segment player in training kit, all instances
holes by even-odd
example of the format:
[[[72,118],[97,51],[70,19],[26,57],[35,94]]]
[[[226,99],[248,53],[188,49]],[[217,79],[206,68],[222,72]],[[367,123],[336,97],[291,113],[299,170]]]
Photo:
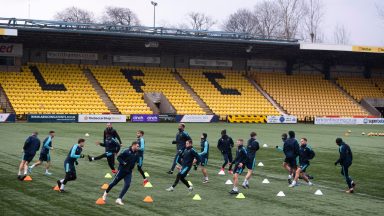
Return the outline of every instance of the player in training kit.
[[[288,170],[289,173],[288,178],[288,183],[290,184],[292,183],[292,179],[296,171],[297,165],[297,158],[299,155],[299,149],[300,147],[297,140],[295,138],[295,133],[294,131],[290,131],[288,132],[289,138],[284,141],[283,151],[285,155],[285,159],[283,165],[284,168]]]
[[[300,142],[299,157],[299,167],[297,168],[295,176],[293,182],[288,186],[291,187],[295,187],[300,176],[304,181],[305,181],[311,186],[313,185],[308,178],[306,174],[306,171],[310,164],[309,160],[313,159],[313,158],[315,154],[311,148],[307,143],[307,139],[305,138],[301,138]]]
[[[166,173],[171,174],[173,174],[173,172],[177,164],[177,160],[178,156],[185,148],[186,142],[187,140],[191,140],[191,138],[188,133],[184,131],[185,129],[185,124],[181,123],[180,123],[178,127],[178,132],[176,135],[176,140],[172,141],[172,144],[176,144],[176,155],[175,155],[171,169]]]
[[[65,172],[66,174],[64,178],[60,180],[57,180],[57,184],[60,190],[60,192],[64,192],[64,188],[67,182],[76,180],[77,177],[76,172],[75,165],[78,165],[77,159],[80,158],[84,158],[84,154],[81,154],[84,146],[85,144],[85,140],[81,138],[79,138],[77,144],[73,145],[66,158],[64,162],[64,166]]]
[[[235,195],[239,193],[238,190],[238,179],[239,175],[241,175],[245,166],[247,162],[248,157],[247,156],[247,152],[243,145],[243,139],[238,139],[236,143],[237,147],[236,156],[235,160],[233,162],[235,165],[233,172],[233,181],[234,179],[233,185],[234,185],[232,190],[228,193],[232,194],[236,194]]]
[[[224,162],[221,168],[221,172],[224,172],[225,167],[228,163],[229,167],[229,173],[232,174],[232,159],[233,161],[232,154],[232,149],[234,145],[232,138],[227,135],[226,130],[222,130],[221,133],[221,137],[218,141],[217,148],[219,149],[223,156]]]
[[[246,151],[247,149],[247,161],[246,166],[248,170],[247,174],[242,185],[244,189],[245,188],[249,188],[249,182],[248,182],[252,175],[254,167],[255,167],[256,159],[256,153],[259,149],[259,144],[257,140],[256,139],[257,134],[255,132],[251,132],[250,137],[251,137],[248,141]]]
[[[132,177],[132,170],[134,169],[135,165],[137,162],[139,157],[138,153],[139,149],[139,143],[136,141],[134,141],[129,148],[121,152],[117,158],[119,162],[119,166],[118,171],[114,178],[101,198],[105,201],[109,192],[110,192],[112,188],[118,184],[123,178],[124,180],[124,185],[117,200],[116,199],[116,203],[120,205],[124,205],[125,204],[121,201],[128,190],[129,189]]]
[[[201,151],[199,154],[199,155],[201,158],[201,164],[200,162],[202,172],[204,177],[203,183],[208,183],[209,181],[208,175],[207,171],[205,167],[208,165],[209,149],[209,144],[207,140],[207,135],[206,133],[202,133],[201,138]]]
[[[28,170],[28,165],[33,159],[37,151],[39,150],[40,146],[40,141],[38,137],[38,132],[33,132],[32,135],[27,138],[24,144],[23,149],[23,155],[22,160],[19,166],[18,177],[18,179],[22,181],[26,177]],[[22,174],[23,171],[23,176]]]
[[[165,190],[169,191],[173,191],[177,184],[181,181],[185,184],[190,192],[192,192],[193,188],[188,182],[185,178],[190,170],[192,166],[194,163],[199,164],[201,160],[200,156],[199,155],[192,146],[193,145],[192,140],[188,140],[187,142],[186,140],[186,146],[183,151],[179,154],[177,158],[177,162],[182,166],[179,172],[173,185],[167,189]]]
[[[123,145],[119,135],[115,129],[113,128],[111,123],[107,123],[107,127],[104,131],[104,133],[103,140],[105,141],[107,137],[107,134],[111,135],[114,139],[119,141],[119,144],[122,146]]]
[[[140,174],[142,175],[143,179],[143,184],[145,185],[148,181],[147,176],[146,178],[145,173],[142,169],[144,156],[145,145],[145,141],[143,135],[144,137],[144,131],[140,130],[136,132],[137,137],[137,141],[139,144],[139,148],[138,152],[139,158],[137,167]]]
[[[30,166],[28,171],[31,172],[33,168],[40,165],[45,161],[46,161],[46,166],[45,175],[51,175],[53,174],[49,172],[51,158],[50,157],[50,150],[54,149],[53,148],[52,145],[52,141],[55,135],[55,131],[50,131],[49,134],[49,136],[44,139],[43,144],[40,154],[39,161]]]
[[[335,166],[338,164],[340,164],[342,168],[341,170],[341,174],[344,176],[349,189],[345,192],[349,193],[353,193],[356,185],[349,175],[349,168],[352,164],[353,156],[352,157],[352,152],[350,146],[345,143],[341,138],[337,138],[336,141],[336,143],[339,147],[339,152],[340,156],[338,160],[335,162]]]
[[[105,147],[105,153],[102,154],[96,157],[93,157],[89,155],[88,156],[89,161],[99,160],[105,157],[107,158],[108,164],[113,174],[114,173],[118,172],[115,169],[115,156],[120,150],[120,145],[116,139],[114,138],[109,134],[107,134],[104,143],[102,143],[98,141],[95,143],[98,145]]]

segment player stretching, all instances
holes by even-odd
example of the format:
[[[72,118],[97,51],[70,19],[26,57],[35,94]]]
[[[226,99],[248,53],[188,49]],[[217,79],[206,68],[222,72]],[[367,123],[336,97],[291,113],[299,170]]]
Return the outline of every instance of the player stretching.
[[[349,175],[349,168],[352,164],[353,156],[352,157],[352,152],[350,146],[343,142],[344,141],[340,138],[336,138],[336,143],[339,147],[339,152],[340,156],[338,160],[335,162],[335,166],[338,164],[340,164],[342,169],[341,170],[341,174],[344,176],[349,189],[345,192],[349,193],[353,193],[355,188],[355,184],[354,182]]]
[[[238,194],[238,178],[242,173],[244,168],[247,161],[247,152],[243,145],[243,139],[238,139],[236,143],[237,147],[236,156],[235,160],[233,162],[235,165],[233,177],[234,182],[233,183],[233,189],[228,193],[233,194]]]
[[[232,149],[234,145],[232,138],[227,135],[226,130],[222,130],[221,133],[221,137],[218,141],[218,143],[217,148],[219,149],[223,156],[224,162],[221,168],[221,169],[220,173],[224,173],[225,166],[228,164],[229,166],[229,173],[232,174],[232,159],[233,161],[232,154]]]
[[[117,200],[116,199],[116,203],[120,205],[124,205],[125,204],[121,201],[128,190],[129,189],[132,177],[132,171],[139,157],[138,155],[139,145],[137,141],[133,141],[135,142],[132,142],[131,147],[121,152],[117,158],[119,162],[118,172],[117,173],[112,181],[109,185],[107,189],[104,193],[102,197],[103,200],[105,201],[109,192],[110,192],[112,188],[118,184],[123,178],[124,180],[124,185]]]
[[[98,141],[95,143],[98,145],[105,147],[105,153],[96,157],[92,157],[88,155],[89,162],[90,161],[99,160],[105,157],[107,158],[108,164],[113,174],[114,173],[118,172],[115,169],[115,156],[120,150],[120,145],[117,141],[117,140],[113,138],[110,134],[107,134],[106,137],[104,144]]]
[[[259,144],[256,139],[257,134],[255,132],[251,132],[250,137],[252,137],[248,140],[247,147],[247,161],[246,166],[248,170],[247,174],[242,185],[244,189],[245,188],[249,188],[249,179],[251,178],[256,161],[256,153],[259,149]]]
[[[185,184],[190,192],[192,192],[193,188],[188,182],[185,178],[190,170],[193,164],[194,163],[199,164],[201,160],[200,156],[199,155],[192,146],[192,140],[188,140],[187,142],[186,140],[186,146],[184,150],[178,155],[177,160],[177,161],[182,167],[179,172],[173,185],[165,190],[170,191],[174,191],[175,186],[176,187],[180,180]]]
[[[55,131],[50,131],[49,134],[49,136],[44,139],[43,144],[40,154],[39,161],[30,166],[28,171],[31,172],[33,168],[38,166],[42,164],[45,160],[46,162],[46,166],[45,175],[51,175],[53,174],[49,172],[50,164],[51,166],[50,150],[54,149],[53,148],[52,145],[52,141],[55,135]]]
[[[84,146],[85,144],[85,140],[81,138],[79,138],[77,144],[73,145],[64,162],[65,175],[64,179],[58,180],[57,181],[58,187],[60,188],[60,192],[65,192],[64,188],[67,182],[76,180],[77,176],[76,173],[75,164],[78,165],[77,159],[80,158],[84,158],[84,154],[81,154]]]
[[[144,155],[145,144],[144,135],[144,131],[140,130],[136,132],[137,138],[138,139],[137,141],[139,144],[139,148],[138,152],[139,158],[137,167],[140,174],[142,175],[143,179],[143,184],[145,185],[148,181],[147,177],[145,175],[144,171],[142,170]]]
[[[38,137],[38,132],[33,132],[32,135],[27,138],[24,144],[23,149],[23,155],[22,160],[19,166],[18,177],[18,179],[22,181],[26,177],[28,170],[28,165],[33,159],[37,151],[39,150],[40,146],[40,141]],[[23,176],[22,174],[23,171]]]
[[[199,155],[201,158],[201,169],[204,177],[203,182],[204,183],[208,183],[209,181],[208,175],[207,171],[205,167],[206,167],[208,163],[209,151],[209,144],[207,140],[207,135],[206,133],[202,133],[201,138],[201,151],[199,154]]]
[[[185,124],[181,123],[180,123],[178,127],[178,132],[176,135],[176,140],[172,141],[172,144],[176,144],[176,155],[175,155],[171,169],[166,173],[171,174],[173,174],[173,172],[176,166],[177,162],[178,155],[185,149],[186,142],[187,140],[191,140],[191,138],[188,133],[184,131],[185,129]]]
[[[308,146],[306,138],[301,138],[300,142],[299,157],[299,165],[301,165],[297,168],[294,180],[289,186],[290,187],[295,187],[299,178],[300,177],[310,185],[310,186],[313,185],[310,181],[306,174],[306,170],[309,166],[310,164],[309,160],[313,159],[315,155],[314,151]]]

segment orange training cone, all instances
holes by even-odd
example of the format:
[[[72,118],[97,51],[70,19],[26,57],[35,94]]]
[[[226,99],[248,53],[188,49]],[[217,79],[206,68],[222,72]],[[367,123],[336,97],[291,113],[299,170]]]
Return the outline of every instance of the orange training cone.
[[[151,196],[146,196],[143,201],[147,203],[153,203],[153,200]]]
[[[61,189],[57,186],[59,185],[57,185],[53,187],[54,192],[55,191],[59,191]]]
[[[97,199],[96,204],[99,205],[104,205],[105,203],[105,202],[102,198],[98,198],[100,199]]]
[[[103,190],[104,190],[108,189],[109,185],[106,183],[102,185],[101,188]]]
[[[25,181],[32,181],[32,179],[29,175],[25,177],[24,180]]]

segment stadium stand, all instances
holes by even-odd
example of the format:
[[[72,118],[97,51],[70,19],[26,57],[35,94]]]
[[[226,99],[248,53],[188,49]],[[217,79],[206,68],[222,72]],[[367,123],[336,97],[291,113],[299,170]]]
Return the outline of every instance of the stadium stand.
[[[150,114],[152,112],[144,101],[143,96],[144,93],[155,92],[160,92],[164,94],[175,109],[178,114],[205,114],[204,112],[186,91],[176,80],[172,74],[171,69],[167,68],[139,67],[130,67],[108,66],[88,66],[100,84],[108,94],[116,106],[122,114]]]
[[[339,77],[336,81],[342,88],[350,94],[353,98],[359,102],[365,97],[372,98],[384,98],[384,94],[375,84],[376,81],[373,80],[360,77]]]
[[[252,72],[254,79],[265,91],[291,115],[296,115],[300,121],[302,121],[309,117],[312,118],[315,116],[329,116],[333,115],[349,117],[354,116],[365,116],[370,115],[358,105],[345,95],[333,84],[330,81],[323,79],[323,75],[292,75],[288,76],[283,73],[268,73]]]
[[[0,81],[12,105],[15,110],[16,114],[58,114],[97,114],[106,113],[110,112],[94,90],[91,85],[78,66],[72,65],[44,64],[38,64],[30,64],[22,67],[22,72],[0,72]]]
[[[372,82],[384,93],[384,78],[372,78]]]
[[[249,81],[244,77],[242,72],[238,71],[212,70],[194,69],[178,69],[178,71],[184,79],[199,96],[211,109],[214,113],[221,116],[226,115],[246,115],[250,114],[265,115],[279,115],[279,113],[271,103],[249,83]]]

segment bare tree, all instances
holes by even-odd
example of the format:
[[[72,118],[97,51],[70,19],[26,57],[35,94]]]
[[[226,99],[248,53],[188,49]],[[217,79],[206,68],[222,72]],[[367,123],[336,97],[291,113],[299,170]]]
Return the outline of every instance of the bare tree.
[[[286,39],[292,39],[296,37],[298,32],[298,30],[300,27],[301,21],[305,13],[305,11],[304,7],[305,3],[304,0],[277,0],[277,2],[279,6],[279,10],[281,18],[281,25],[282,29],[281,30],[280,36]]]
[[[266,38],[277,37],[280,31],[281,21],[282,23],[282,18],[279,6],[276,1],[268,1],[264,1],[259,3],[255,5],[254,9],[254,13],[256,17],[256,33]]]
[[[346,30],[345,26],[341,25],[337,25],[334,30],[334,42],[337,44],[349,44],[350,42],[350,33]]]
[[[104,14],[102,17],[102,23],[114,25],[120,25],[135,26],[140,25],[140,21],[137,16],[133,11],[128,8],[116,7],[106,7]]]
[[[234,13],[230,15],[228,19],[224,22],[223,26],[223,30],[226,31],[231,32],[246,33],[251,34],[251,35],[256,33],[257,23],[257,19],[255,15],[250,11],[247,9],[239,9]]]
[[[68,8],[67,8],[62,11],[56,13],[54,17],[55,19],[67,22],[86,23],[94,23],[95,21],[93,13],[89,11],[75,7],[70,7]]]
[[[321,30],[321,25],[323,20],[324,14],[324,6],[322,0],[308,0],[308,4],[304,5],[305,15],[304,13],[303,22],[303,27],[302,36],[304,40],[310,39],[311,43],[317,42],[321,42],[323,37]]]
[[[190,12],[188,15],[190,22],[190,24],[193,30],[209,30],[216,22],[209,16],[203,13],[195,12]]]

